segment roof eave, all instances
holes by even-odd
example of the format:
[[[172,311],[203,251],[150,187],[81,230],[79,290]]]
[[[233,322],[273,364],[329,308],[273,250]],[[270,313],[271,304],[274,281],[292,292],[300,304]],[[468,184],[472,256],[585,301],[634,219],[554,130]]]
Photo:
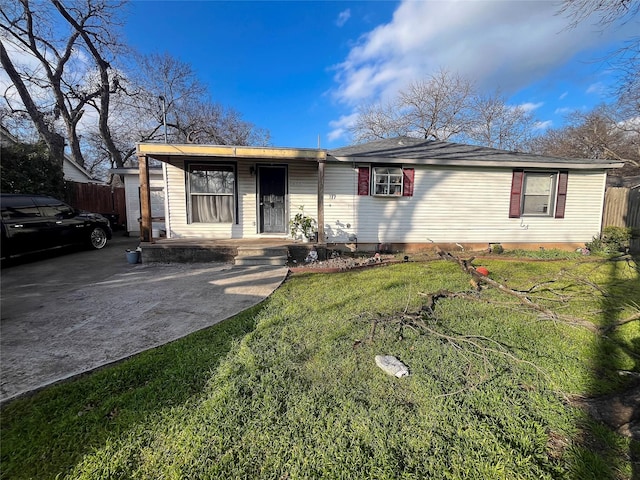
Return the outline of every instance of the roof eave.
[[[174,144],[140,143],[136,146],[138,155],[145,155],[163,161],[168,161],[170,157],[190,157],[195,156],[233,158],[251,158],[258,159],[262,158],[284,160],[300,160],[321,161],[326,160],[327,151],[323,149],[284,148],[264,147],[232,146],[189,144]]]
[[[611,163],[579,162],[549,161],[526,161],[470,160],[454,159],[448,160],[427,158],[423,159],[395,158],[363,156],[346,156],[340,157],[328,156],[326,161],[364,164],[368,163],[418,165],[480,167],[513,168],[538,168],[571,169],[587,170],[610,169],[620,168],[625,164],[621,162]]]

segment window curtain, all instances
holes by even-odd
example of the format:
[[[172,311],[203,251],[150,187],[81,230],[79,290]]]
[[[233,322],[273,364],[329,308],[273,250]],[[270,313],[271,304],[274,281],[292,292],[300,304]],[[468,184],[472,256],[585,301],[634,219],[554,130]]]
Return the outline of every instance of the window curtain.
[[[232,195],[192,195],[192,221],[200,223],[231,223],[234,219],[234,207]]]

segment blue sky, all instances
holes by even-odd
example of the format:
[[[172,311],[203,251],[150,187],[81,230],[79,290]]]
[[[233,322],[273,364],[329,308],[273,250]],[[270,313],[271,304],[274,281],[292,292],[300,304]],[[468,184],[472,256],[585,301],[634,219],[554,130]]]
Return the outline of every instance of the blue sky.
[[[638,31],[637,19],[617,27],[604,30],[591,18],[574,29],[567,29],[568,19],[557,14],[559,2],[543,0],[530,2],[489,0],[392,2],[388,1],[256,1],[173,1],[139,0],[132,2],[125,30],[128,44],[143,53],[167,53],[191,65],[201,81],[208,86],[211,99],[239,111],[245,119],[270,131],[273,146],[317,147],[319,134],[322,148],[335,148],[350,143],[346,130],[358,105],[392,97],[403,86],[444,68],[473,80],[481,91],[501,90],[511,104],[525,106],[547,127],[561,127],[566,111],[589,108],[610,99],[610,87],[615,84],[615,75],[600,59]]]

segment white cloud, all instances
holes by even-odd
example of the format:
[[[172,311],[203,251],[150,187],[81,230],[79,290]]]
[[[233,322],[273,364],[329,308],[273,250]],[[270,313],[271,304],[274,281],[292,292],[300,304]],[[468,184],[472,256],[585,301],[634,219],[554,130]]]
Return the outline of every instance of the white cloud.
[[[40,67],[40,63],[34,56],[15,46],[14,44],[7,41],[5,44],[7,54],[18,71],[27,71],[34,75]],[[11,103],[19,108],[22,104],[20,97],[13,83],[4,69],[0,69],[0,89],[8,98]],[[43,100],[50,98],[50,92],[46,89],[36,89],[36,87],[31,87],[30,93],[36,101]]]
[[[592,22],[588,19],[573,29],[567,30],[567,18],[557,14],[558,2],[522,1],[513,2],[485,0],[469,1],[416,1],[404,0],[398,7],[389,23],[380,25],[362,36],[343,62],[336,66],[335,78],[337,85],[332,93],[338,101],[348,105],[355,105],[361,102],[388,98],[408,83],[444,68],[472,79],[482,91],[499,89],[509,95],[556,70],[581,51],[600,46],[609,39],[594,32]],[[629,33],[619,29],[606,34],[622,36]]]
[[[531,102],[528,102],[518,105],[522,110],[528,113],[533,111],[543,106],[545,104],[542,102],[533,103]]]
[[[358,113],[353,113],[349,115],[343,115],[337,120],[332,121],[328,124],[332,129],[328,135],[328,140],[331,142],[336,140],[348,136],[349,128],[353,126],[358,116]]]
[[[545,120],[547,121],[540,121],[535,123],[533,127],[534,130],[545,130],[552,127],[554,121],[550,120]]]
[[[336,21],[336,26],[340,27],[344,26],[351,16],[351,12],[350,8],[340,12],[340,13]]]
[[[562,93],[558,98],[560,100],[562,100],[568,96],[569,92],[566,91]]]
[[[597,82],[590,85],[589,86],[586,91],[587,94],[603,95],[606,91],[607,87],[601,82]]]
[[[560,107],[562,108],[557,108],[554,110],[554,114],[561,115],[565,115],[575,110],[573,108],[565,107]]]

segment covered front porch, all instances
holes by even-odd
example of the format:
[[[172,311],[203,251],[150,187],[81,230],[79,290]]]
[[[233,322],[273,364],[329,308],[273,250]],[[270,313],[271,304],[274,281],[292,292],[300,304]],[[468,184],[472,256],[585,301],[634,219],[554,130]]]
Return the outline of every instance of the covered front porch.
[[[214,248],[220,252],[248,248],[247,244],[267,248],[296,244],[296,237],[290,233],[289,222],[299,210],[304,209],[305,214],[313,217],[317,230],[317,246],[325,245],[324,176],[325,178],[326,150],[198,145],[138,144],[138,152],[140,176],[141,240],[144,248],[155,255],[168,249],[190,251],[184,255],[199,259],[205,250]],[[151,159],[162,163],[165,191],[165,216],[166,238],[154,238],[149,175]]]

